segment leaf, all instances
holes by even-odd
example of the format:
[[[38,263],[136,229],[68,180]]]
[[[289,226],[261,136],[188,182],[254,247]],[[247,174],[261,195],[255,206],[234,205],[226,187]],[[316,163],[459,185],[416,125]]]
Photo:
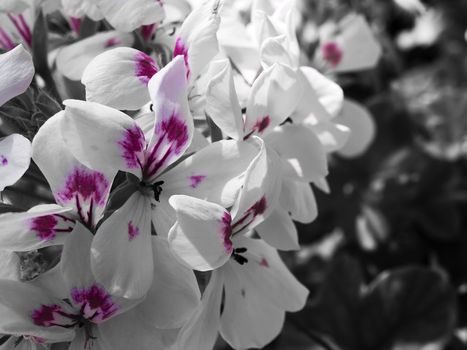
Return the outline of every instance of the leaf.
[[[382,274],[369,286],[364,285],[362,269],[355,260],[347,257],[339,257],[332,264],[319,296],[315,302],[307,307],[306,311],[300,315],[302,324],[330,337],[343,349],[354,350],[392,349],[399,344],[407,344],[424,345],[435,342],[449,335],[455,325],[456,315],[455,293],[445,278],[439,273],[423,267],[406,267],[392,270]]]

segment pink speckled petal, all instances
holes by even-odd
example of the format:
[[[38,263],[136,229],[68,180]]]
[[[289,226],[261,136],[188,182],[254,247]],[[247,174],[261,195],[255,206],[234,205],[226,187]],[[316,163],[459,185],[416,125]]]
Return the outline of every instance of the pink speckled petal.
[[[131,299],[138,299],[143,297],[148,291],[152,284],[154,267],[151,237],[151,205],[149,199],[138,192],[130,197],[124,205],[110,216],[99,228],[92,243],[91,252],[91,267],[97,282],[102,285],[113,295]]]
[[[253,85],[250,94],[247,105],[247,110],[245,122],[245,135],[247,137],[253,134],[264,135],[292,115],[303,95],[302,82],[299,78],[297,73],[291,68],[281,64],[275,64],[263,71]]]
[[[191,197],[180,195],[175,195],[170,198],[169,202],[175,210],[177,214],[177,222],[170,231],[168,237],[170,246],[172,250],[178,257],[182,261],[190,267],[196,270],[203,271],[213,270],[221,266],[227,262],[233,252],[233,248],[231,240],[231,217],[229,212],[219,205]]]
[[[121,110],[134,110],[139,109],[150,101],[147,85],[152,76],[159,70],[157,63],[149,56],[143,52],[127,47],[120,47],[101,54],[94,58],[86,68],[83,74],[82,81],[86,88],[86,99],[92,102],[96,102]]]
[[[74,100],[67,100],[63,102],[66,106],[62,126],[65,143],[75,157],[88,167],[101,171],[127,171],[141,178],[141,170],[144,164],[144,154],[146,145],[145,136],[134,120],[125,114],[117,110],[97,103]]]
[[[108,169],[100,171],[91,170],[78,161],[73,155],[65,144],[62,132],[62,124],[64,116],[63,110],[51,118],[43,125],[33,140],[33,158],[45,176],[49,183],[57,203],[65,207],[73,207],[74,216],[78,218],[85,224],[90,227],[94,226],[100,218],[104,210],[107,200],[112,182],[116,172]]]
[[[193,136],[193,119],[188,105],[187,90],[186,69],[182,57],[176,57],[173,61],[166,66],[151,79],[148,86],[152,101],[154,105],[155,120],[154,133],[148,147],[145,167],[143,173],[144,177],[152,182],[164,169],[182,156],[190,144]]]
[[[49,204],[51,205],[41,205],[34,207],[27,212],[19,213],[8,213],[0,215],[0,224],[4,228],[0,234],[0,246],[4,249],[10,251],[29,251],[42,248],[44,247],[63,244],[69,234],[75,226],[75,222],[71,208],[64,208],[57,205]]]
[[[4,190],[5,187],[12,185],[19,180],[29,167],[31,156],[31,142],[23,136],[18,134],[13,134],[0,140],[0,192]]]

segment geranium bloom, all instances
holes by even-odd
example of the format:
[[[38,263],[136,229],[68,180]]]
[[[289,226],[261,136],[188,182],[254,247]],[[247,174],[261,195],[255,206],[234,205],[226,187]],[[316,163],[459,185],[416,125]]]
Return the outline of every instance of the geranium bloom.
[[[104,104],[118,109],[133,110],[138,109],[149,102],[151,98],[148,94],[147,85],[152,76],[158,72],[159,67],[153,58],[138,50],[127,48],[117,48],[97,56],[87,67],[83,74],[82,82],[86,87],[86,96],[87,100]],[[190,86],[217,53],[218,49],[216,34],[220,19],[218,14],[219,0],[215,1],[208,1],[190,13],[177,33],[177,37],[171,48],[174,57],[183,55],[185,62]]]
[[[104,211],[115,172],[100,172],[89,169],[78,161],[67,149],[63,140],[60,125],[64,112],[60,112],[48,120],[40,129],[33,141],[33,159],[39,167],[48,181],[57,204],[39,205],[24,213],[9,213],[0,215],[0,221],[4,228],[0,234],[0,241],[3,249],[18,251],[27,251],[53,245],[63,244],[67,235],[72,231],[76,221],[80,222],[90,228],[94,228]]]
[[[152,217],[157,234],[165,236],[175,220],[173,211],[168,204],[168,198],[173,194],[186,194],[208,199],[230,206],[236,197],[241,181],[238,177],[242,174],[260,149],[260,141],[256,140],[247,143],[232,141],[214,143],[169,169],[171,165],[181,158],[190,144],[194,130],[191,114],[188,108],[186,68],[183,57],[177,57],[149,81],[148,87],[154,106],[155,117],[147,137],[135,121],[120,111],[91,102],[65,101],[66,109],[62,127],[68,147],[78,159],[92,168],[128,171],[137,177],[140,189],[130,197],[127,202],[99,227],[92,248],[92,268],[99,282],[114,294],[131,298],[141,298],[152,283],[153,262],[150,241]]]
[[[49,285],[46,290],[36,285],[8,280],[0,280],[0,309],[3,313],[0,322],[0,333],[23,337],[37,343],[48,343],[71,341],[71,349],[108,349],[108,340],[112,345],[112,349],[127,349],[126,345],[115,341],[114,334],[139,333],[138,328],[150,327],[177,328],[184,322],[198,304],[199,292],[194,274],[171,258],[167,243],[156,237],[151,243],[158,254],[155,258],[157,263],[156,273],[161,278],[152,285],[144,301],[140,300],[129,300],[113,296],[94,280],[90,268],[90,250],[92,235],[83,225],[77,224],[73,232],[68,236],[60,265],[66,295],[62,295],[57,285],[61,282],[59,276],[55,276],[54,285]],[[139,342],[147,343],[149,338],[156,344],[162,342],[158,333],[147,332]],[[137,323],[133,322],[131,317],[127,317],[124,313],[135,306],[140,317]],[[168,308],[167,298],[177,303],[176,307]],[[178,286],[174,291],[169,286]]]

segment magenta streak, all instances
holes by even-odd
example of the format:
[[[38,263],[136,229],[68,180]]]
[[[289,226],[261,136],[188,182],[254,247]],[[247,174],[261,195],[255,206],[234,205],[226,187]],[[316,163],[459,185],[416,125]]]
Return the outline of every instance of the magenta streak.
[[[189,54],[188,49],[183,40],[181,37],[178,37],[176,41],[175,47],[173,52],[173,56],[174,58],[180,55],[184,56],[184,61],[187,71],[187,79],[189,78],[190,74],[189,58]]]
[[[110,184],[106,178],[102,173],[93,171],[86,168],[75,168],[67,178],[66,182],[63,189],[56,194],[57,202],[66,204],[73,201],[75,202],[76,207],[78,214],[85,225],[92,227],[93,225],[93,215],[94,205],[101,207],[105,206],[106,202],[106,197]],[[85,216],[83,205],[88,205],[87,219]]]
[[[8,160],[5,156],[1,155],[0,156],[0,166],[4,166],[8,165]]]
[[[70,233],[73,229],[74,220],[69,219],[63,220],[59,214],[53,214],[37,217],[32,219],[30,229],[36,232],[36,236],[43,241],[47,242],[51,241],[56,238],[57,233]],[[65,221],[71,221],[73,225],[59,225],[65,223]]]
[[[135,74],[144,85],[147,85],[152,77],[157,73],[159,69],[155,61],[148,55],[142,52],[138,52],[135,56]]]
[[[143,174],[145,178],[150,178],[156,174],[161,169],[172,154],[180,154],[184,145],[186,145],[188,138],[188,129],[186,125],[182,120],[178,119],[174,111],[170,117],[170,118],[165,119],[158,123],[155,128],[155,133],[160,135],[158,141],[151,151],[146,161]],[[169,146],[162,158],[157,159],[159,149],[165,139]]]
[[[9,50],[13,49],[15,46],[15,45],[8,34],[6,33],[4,29],[0,27],[0,42],[4,49]]]
[[[328,62],[334,67],[338,65],[341,61],[343,56],[343,52],[340,48],[337,43],[333,42],[328,42],[324,44],[323,44],[322,48],[323,58]]]
[[[208,176],[202,175],[194,175],[189,177],[190,181],[190,184],[192,188],[197,188],[201,182],[203,182],[206,177]]]
[[[82,317],[96,324],[103,322],[115,314],[118,310],[117,304],[113,301],[111,296],[102,288],[94,284],[88,288],[73,288],[71,291],[72,302],[80,307],[80,313]]]
[[[227,254],[232,254],[233,250],[233,244],[230,238],[231,238],[232,234],[231,217],[230,213],[226,212],[225,212],[222,218],[222,224],[221,237],[223,241],[224,248]]]
[[[270,125],[271,121],[271,120],[270,116],[265,116],[265,117],[258,119],[254,125],[253,126],[250,132],[245,136],[244,135],[244,140],[248,139],[252,134],[256,132],[261,134],[262,133],[263,133],[266,128]]]
[[[266,211],[267,205],[267,199],[263,196],[260,200],[255,203],[245,212],[241,218],[232,225],[232,229],[235,230],[234,233],[240,232],[253,223],[257,216],[262,215]],[[239,225],[242,228],[238,229]]]
[[[72,29],[75,33],[79,35],[81,27],[82,22],[81,18],[74,17],[70,17],[70,25]]]
[[[28,26],[25,21],[23,16],[21,15],[18,16],[19,22],[18,21],[12,14],[8,14],[8,16],[10,20],[14,25],[17,30],[23,39],[28,45],[30,48],[32,45],[32,36]]]
[[[157,27],[157,25],[155,24],[151,24],[149,25],[145,25],[141,26],[140,31],[142,36],[145,41],[149,41],[154,33]]]
[[[259,263],[260,266],[265,267],[269,267],[269,264],[267,260],[263,257]]]
[[[142,131],[136,124],[133,128],[125,130],[123,136],[122,140],[118,142],[123,152],[122,156],[125,160],[126,164],[129,169],[142,168],[140,157],[145,147],[145,137]]]
[[[131,241],[136,237],[138,236],[140,232],[138,227],[134,225],[132,221],[131,220],[128,224],[128,232],[129,240]]]
[[[31,315],[34,324],[38,326],[46,327],[59,326],[68,327],[76,324],[76,315],[69,314],[63,311],[63,309],[59,305],[54,304],[50,305],[42,305],[38,308],[34,310]]]
[[[120,39],[118,38],[109,38],[105,43],[104,48],[109,48],[113,47],[122,43]]]

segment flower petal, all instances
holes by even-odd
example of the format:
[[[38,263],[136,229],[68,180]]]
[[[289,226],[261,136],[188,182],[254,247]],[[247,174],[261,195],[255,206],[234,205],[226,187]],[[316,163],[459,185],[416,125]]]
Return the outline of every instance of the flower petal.
[[[178,349],[186,349],[199,350],[212,349],[216,341],[219,327],[223,288],[224,282],[224,277],[221,270],[217,270],[212,273],[209,283],[204,292],[201,304],[199,306],[188,322],[182,327],[177,341]]]
[[[67,100],[63,102],[66,107],[62,125],[62,129],[65,143],[75,157],[88,167],[98,170],[106,170],[110,168],[113,172],[119,170],[129,172],[141,178],[141,170],[144,164],[144,151],[146,143],[144,135],[134,120],[125,114],[117,110],[97,103],[74,100]]]
[[[121,33],[114,31],[108,31],[110,32],[99,33],[62,48],[58,53],[56,58],[57,68],[60,73],[71,80],[77,81],[81,80],[86,67],[95,57],[104,52],[119,46],[129,46],[133,45],[133,37],[129,34]]]
[[[187,69],[187,76],[191,81],[195,80],[210,61],[218,52],[218,45],[216,33],[219,27],[220,19],[218,12],[220,0],[208,0],[196,8],[184,21],[180,29],[173,52],[174,57],[181,55],[184,59]]]
[[[116,30],[123,32],[130,32],[142,26],[157,23],[163,20],[165,15],[164,13],[162,1],[146,0],[97,0],[98,5],[106,19]]]
[[[297,230],[287,211],[281,208],[275,208],[265,221],[258,225],[255,229],[263,240],[275,248],[281,250],[299,250],[300,246],[298,240],[298,235]]]
[[[343,147],[339,150],[339,154],[345,157],[353,158],[363,154],[368,148],[374,139],[376,132],[376,127],[375,122],[369,111],[363,106],[355,102],[349,100],[345,100],[342,114],[335,120],[336,122],[346,126],[351,130],[350,137]]]
[[[0,279],[6,279],[20,281],[20,259],[18,255],[14,252],[2,249],[0,252]]]
[[[90,227],[96,224],[102,214],[106,204],[112,182],[116,172],[110,171],[99,172],[90,169],[81,164],[69,151],[64,142],[61,125],[64,120],[64,111],[58,113],[47,121],[40,129],[33,141],[33,159],[44,174],[50,185],[55,198],[58,204],[65,207],[73,207],[75,216],[79,217],[82,222]]]
[[[144,301],[136,307],[146,321],[158,328],[167,329],[173,329],[182,327],[194,311],[199,304],[201,296],[196,278],[192,270],[179,263],[169,248],[167,240],[157,237],[152,238],[154,257],[154,281]]]
[[[225,299],[224,308],[220,324],[222,337],[235,349],[262,348],[273,340],[280,332],[282,328],[285,316],[284,310],[279,308],[266,299],[260,292],[250,285],[243,277],[243,272],[230,268],[233,264],[241,266],[234,262],[226,267],[225,276]]]
[[[289,212],[293,220],[303,223],[309,223],[315,220],[318,214],[317,205],[313,191],[309,183],[303,182],[285,178],[287,179],[283,179],[280,200],[280,204],[283,209]]]
[[[93,241],[91,249],[91,267],[97,282],[101,283],[111,294],[130,299],[138,299],[143,297],[152,285],[154,266],[151,239],[151,220],[150,203],[148,198],[137,192],[132,195],[122,207],[115,212],[99,227]]]
[[[266,136],[265,141],[269,147],[273,148],[282,159],[286,161],[290,169],[293,169],[293,173],[288,174],[302,181],[312,182],[328,174],[327,159],[324,149],[320,141],[314,132],[309,128],[305,126],[296,124],[287,124],[274,129],[271,133]]]
[[[263,71],[255,81],[251,89],[250,96],[247,105],[247,110],[245,122],[245,134],[248,136],[254,133],[259,134],[263,134],[280,124],[290,116],[296,108],[303,94],[302,83],[296,72],[289,67],[281,64],[276,64]]]
[[[75,225],[75,221],[70,215],[71,208],[65,208],[52,204],[50,205],[41,205],[34,207],[27,212],[13,213],[8,213],[0,215],[0,223],[3,228],[0,234],[0,246],[4,249],[10,251],[30,251],[50,246],[63,244],[67,236],[73,229]]]
[[[252,162],[258,155],[262,148],[262,142],[258,139],[252,139],[247,142],[230,140],[225,140],[213,143],[186,159],[175,167],[164,174],[159,178],[164,182],[161,200],[176,194],[182,194],[202,199],[219,204],[224,207],[229,207],[233,205],[243,181],[242,176],[246,171]]]
[[[29,167],[31,156],[31,143],[24,136],[17,134],[13,134],[1,140],[0,141],[0,192],[4,190],[5,187],[12,185],[20,179]]]
[[[31,55],[26,51],[22,45],[19,45],[5,54],[0,55],[0,106],[2,105],[14,97],[24,93],[29,86],[34,76],[34,67]]]
[[[275,63],[280,63],[291,67],[295,67],[295,63],[290,55],[287,45],[289,43],[285,35],[275,36],[277,37],[268,38],[262,43],[261,48],[261,61],[264,68],[270,67]]]
[[[40,324],[41,318],[34,319],[34,314],[44,306],[54,306],[63,311],[69,311],[67,304],[58,299],[50,297],[42,290],[30,284],[17,281],[7,280],[0,280],[0,311],[2,315],[0,319],[0,333],[17,336],[29,335],[45,339],[50,342],[69,341],[74,337],[74,330],[56,326],[44,326]]]
[[[229,259],[233,251],[231,240],[231,217],[229,212],[219,205],[195,198],[182,195],[175,195],[170,198],[169,202],[175,210],[177,214],[177,222],[170,230],[168,238],[170,247],[177,257],[191,268],[200,271],[206,271],[215,269],[226,263]]]
[[[81,82],[86,86],[86,99],[92,102],[96,102],[121,110],[134,110],[139,109],[151,100],[147,88],[148,82],[159,69],[156,62],[149,56],[145,53],[129,47],[120,47],[105,52],[97,56],[89,63],[84,71]]]
[[[168,166],[181,157],[189,146],[192,140],[194,127],[192,118],[188,104],[187,89],[186,72],[185,66],[181,57],[176,57],[149,81],[148,88],[154,105],[154,109],[156,118],[153,137],[149,143],[144,171],[144,177],[151,182]]]
[[[61,0],[61,4],[63,8],[63,12],[68,16],[72,17],[79,18],[86,16],[90,18],[95,21],[99,21],[103,18],[100,10],[93,0]]]
[[[206,98],[206,113],[226,135],[236,140],[241,140],[243,137],[243,121],[241,109],[235,89],[230,61],[226,59],[213,62],[210,67],[212,71],[213,76],[207,87]]]
[[[238,233],[253,228],[267,217],[272,211],[277,204],[280,191],[282,173],[280,167],[280,161],[274,150],[268,148],[263,144],[260,152],[251,163],[246,172],[243,186],[231,211],[233,224],[232,226],[233,232]]]
[[[234,261],[230,261],[229,265],[237,274],[245,285],[250,289],[255,289],[261,297],[282,310],[295,312],[303,308],[306,302],[309,292],[293,275],[281,259],[277,251],[262,240],[252,239],[242,235],[238,235],[233,238],[234,247],[244,247],[248,249],[244,255],[248,260],[248,264],[240,265]]]

